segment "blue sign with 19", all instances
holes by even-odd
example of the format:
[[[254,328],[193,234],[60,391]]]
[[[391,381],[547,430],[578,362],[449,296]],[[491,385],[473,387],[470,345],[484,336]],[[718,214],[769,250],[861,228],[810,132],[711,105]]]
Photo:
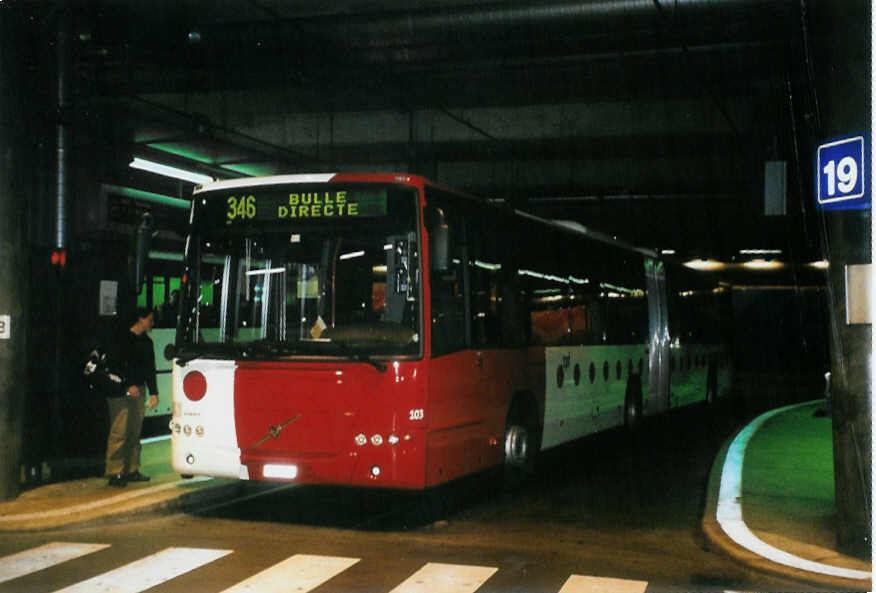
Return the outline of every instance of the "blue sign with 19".
[[[817,149],[816,170],[816,198],[818,207],[827,210],[862,209],[871,207],[868,179],[869,169],[868,165],[870,150],[869,134],[860,134],[833,139],[821,145]]]

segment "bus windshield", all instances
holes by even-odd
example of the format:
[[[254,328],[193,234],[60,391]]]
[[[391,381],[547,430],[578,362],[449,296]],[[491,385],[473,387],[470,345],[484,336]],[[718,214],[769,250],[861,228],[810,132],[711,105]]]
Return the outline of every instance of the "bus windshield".
[[[184,286],[176,346],[183,357],[201,356],[267,358],[297,356],[340,356],[369,361],[371,355],[415,355],[420,353],[420,282],[416,192],[406,187],[364,185],[340,188],[335,185],[253,187],[196,194],[185,257],[187,281]]]

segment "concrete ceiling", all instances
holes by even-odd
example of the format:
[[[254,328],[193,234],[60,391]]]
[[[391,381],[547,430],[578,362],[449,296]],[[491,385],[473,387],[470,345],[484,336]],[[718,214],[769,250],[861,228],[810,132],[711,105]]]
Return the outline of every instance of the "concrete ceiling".
[[[577,220],[651,247],[674,249],[685,255],[732,258],[743,248],[779,248],[801,259],[818,259],[817,226],[808,207],[809,164],[801,154],[807,122],[816,109],[809,45],[805,2],[754,0],[625,0],[574,2],[400,1],[163,0],[150,2],[108,0],[74,4],[73,31],[81,105],[100,104],[125,123],[130,153],[184,164],[221,176],[336,170],[417,172],[478,195],[503,200],[554,218]],[[787,161],[787,216],[764,217],[764,162]]]

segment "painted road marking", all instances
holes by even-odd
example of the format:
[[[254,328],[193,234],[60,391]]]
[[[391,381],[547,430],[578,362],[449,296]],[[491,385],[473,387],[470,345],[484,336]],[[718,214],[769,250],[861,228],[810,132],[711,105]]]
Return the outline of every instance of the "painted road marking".
[[[297,554],[227,589],[221,593],[305,593],[317,587],[357,563],[361,559],[340,557]]]
[[[645,593],[648,583],[644,581],[628,580],[622,579],[575,575],[571,575],[560,590],[559,593]]]
[[[231,553],[231,550],[222,550],[191,548],[179,548],[171,547],[121,567],[60,590],[55,593],[138,593],[154,587]]]
[[[230,554],[232,550],[189,548],[168,548],[142,559],[57,591],[54,593],[138,593],[157,586]],[[226,589],[221,593],[306,593],[320,586],[359,562],[360,558],[296,554]],[[436,563],[427,563],[389,593],[474,593],[499,569],[493,567]],[[53,542],[35,548],[0,558],[0,583],[24,576],[111,547],[107,544]],[[648,583],[643,581],[591,576],[571,575],[557,593],[645,593]],[[729,590],[724,593],[737,593]]]
[[[0,558],[0,583],[24,576],[76,558],[90,554],[108,548],[109,544],[68,543],[53,542],[45,545]]]
[[[428,563],[416,572],[389,593],[473,593],[498,570],[498,568],[481,566],[457,565],[438,563]]]

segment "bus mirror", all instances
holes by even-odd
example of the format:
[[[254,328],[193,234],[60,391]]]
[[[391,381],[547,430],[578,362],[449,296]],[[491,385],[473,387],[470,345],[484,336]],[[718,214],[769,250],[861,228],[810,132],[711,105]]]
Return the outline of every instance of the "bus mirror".
[[[443,210],[436,207],[430,208],[429,225],[430,247],[430,256],[431,268],[436,271],[443,272],[447,271],[450,267],[450,230]]]
[[[132,293],[139,294],[146,279],[146,267],[153,234],[153,221],[152,216],[148,213],[144,213],[141,222],[138,226],[135,233],[133,245],[133,253],[129,263],[129,283]]]

